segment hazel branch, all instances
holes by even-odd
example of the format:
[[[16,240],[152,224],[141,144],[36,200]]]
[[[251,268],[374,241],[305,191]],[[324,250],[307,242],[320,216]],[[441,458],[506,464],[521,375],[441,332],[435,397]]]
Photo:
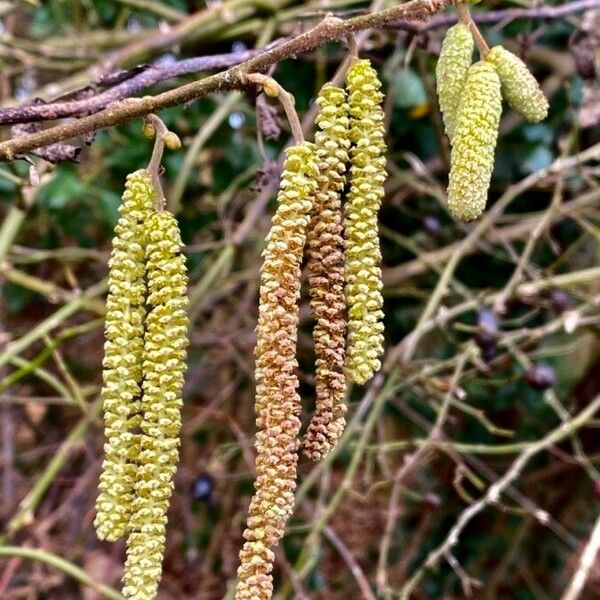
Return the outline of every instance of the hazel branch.
[[[97,114],[16,139],[0,143],[0,161],[11,161],[17,155],[47,145],[117,125],[165,108],[188,103],[213,93],[242,88],[247,74],[265,71],[271,66],[284,59],[310,52],[330,41],[342,39],[355,32],[371,28],[388,26],[400,20],[424,20],[448,6],[452,0],[411,0],[403,4],[381,11],[352,18],[344,21],[333,17],[327,17],[309,31],[266,51],[222,72],[157,95],[140,98],[130,98],[113,104]]]

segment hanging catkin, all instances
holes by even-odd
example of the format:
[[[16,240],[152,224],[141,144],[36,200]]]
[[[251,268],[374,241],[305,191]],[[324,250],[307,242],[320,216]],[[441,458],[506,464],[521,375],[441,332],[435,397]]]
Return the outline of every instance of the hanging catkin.
[[[188,327],[186,286],[187,274],[177,221],[170,213],[162,212],[151,215],[146,224],[146,273],[148,292],[142,365],[143,375],[140,429],[140,450],[137,459],[137,477],[127,540],[127,559],[125,567],[123,596],[137,600],[149,600],[155,597],[162,570],[168,504],[173,488],[173,479],[178,458],[179,435],[181,423],[182,389],[184,378]]]
[[[512,108],[519,113],[529,122],[538,122],[546,118],[549,106],[546,98],[533,75],[532,75],[523,61],[515,55],[501,46],[494,46],[487,55],[485,59],[495,66],[501,83],[502,94]]]
[[[257,387],[255,407],[257,415],[255,493],[250,504],[244,545],[240,553],[239,580],[235,595],[236,600],[268,600],[272,594],[272,578],[273,548],[282,536],[287,521],[293,509],[299,443],[298,436],[300,428],[300,398],[297,392],[298,385],[296,351],[298,319],[298,300],[300,292],[300,268],[318,172],[314,144],[303,142],[287,149],[278,198],[278,205],[267,240],[261,276],[257,341],[255,350]]]
[[[494,156],[502,107],[501,100],[500,82],[494,66],[490,62],[480,61],[470,67],[461,97],[451,155],[451,166],[447,193],[449,210],[455,218],[468,221],[478,218],[485,209],[494,160]]]
[[[140,170],[128,176],[115,234],[109,267],[109,294],[106,302],[105,341],[105,354],[103,362],[103,386],[102,391],[106,440],[105,453],[96,506],[95,527],[99,538],[113,541],[125,535],[130,516],[137,468],[135,461],[139,452],[139,436],[133,432],[140,424],[139,418],[142,372],[142,359],[146,290],[144,278],[144,254],[145,223],[151,212],[156,198],[148,171]]]
[[[468,69],[471,64],[474,45],[473,37],[468,26],[461,23],[458,23],[448,29],[443,41],[440,55],[436,67],[436,81],[439,104],[448,137],[452,140],[454,132],[459,104],[460,95],[465,82]]]
[[[355,60],[348,70],[347,87],[349,94],[351,151],[350,186],[345,211],[345,266],[346,284],[345,291],[348,307],[348,334],[346,371],[349,378],[359,384],[365,383],[381,366],[380,357],[383,352],[383,301],[381,293],[382,283],[380,263],[381,259],[378,229],[378,213],[384,193],[383,184],[385,180],[385,150],[381,84],[369,60]]]
[[[316,374],[315,379],[316,401],[315,411],[305,435],[304,453],[313,460],[320,460],[337,443],[345,424],[345,408],[344,401],[346,389],[344,370],[346,319],[345,311],[343,233],[340,195],[345,183],[345,174],[350,143],[349,134],[348,108],[345,91],[327,83],[322,89],[316,101],[320,108],[316,121],[318,128],[315,138],[319,172],[317,179],[318,188],[316,192],[307,237],[308,275],[312,314],[315,322],[313,334],[316,358]]]

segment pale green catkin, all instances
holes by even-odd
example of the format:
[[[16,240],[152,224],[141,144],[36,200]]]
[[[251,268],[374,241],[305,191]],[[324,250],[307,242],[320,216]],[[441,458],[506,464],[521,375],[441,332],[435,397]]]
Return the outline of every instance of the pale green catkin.
[[[143,373],[140,430],[140,450],[137,458],[137,476],[131,516],[128,527],[127,558],[125,567],[123,595],[134,600],[150,600],[155,598],[162,571],[168,505],[173,488],[173,478],[176,470],[181,422],[182,391],[186,361],[188,319],[187,314],[187,273],[177,221],[170,213],[162,212],[151,215],[146,224],[146,275],[148,290],[142,365]]]
[[[105,354],[103,362],[103,385],[102,392],[106,441],[104,448],[105,454],[96,505],[95,527],[99,538],[113,541],[125,535],[130,516],[137,468],[135,462],[139,449],[139,436],[132,432],[138,427],[142,373],[142,357],[146,291],[144,276],[144,224],[151,212],[156,199],[149,173],[142,169],[128,176],[116,228],[109,268],[109,294],[106,302],[105,341]]]
[[[452,140],[454,133],[460,97],[472,59],[474,44],[473,37],[468,26],[461,23],[459,23],[448,29],[443,41],[440,55],[436,67],[436,81],[439,104],[448,137]]]
[[[484,210],[487,202],[487,195],[494,163],[494,156],[502,107],[500,85],[500,81],[494,66],[490,62],[480,61],[470,67],[461,96],[451,154],[451,164],[447,194],[449,210],[455,218],[468,221],[478,218]]]
[[[486,60],[495,66],[500,80],[502,93],[509,105],[529,122],[539,122],[547,117],[549,106],[546,98],[533,75],[532,75],[523,61],[515,55],[501,46],[494,46],[487,55]]]
[[[376,72],[372,67],[369,60],[354,60],[347,73],[347,87],[349,95],[351,152],[350,187],[345,208],[344,232],[345,236],[345,264],[346,284],[345,291],[348,308],[348,337],[346,363],[346,373],[351,380],[362,385],[381,367],[380,358],[383,352],[383,310],[381,260],[378,226],[378,212],[384,195],[385,167],[386,162],[381,85]]]

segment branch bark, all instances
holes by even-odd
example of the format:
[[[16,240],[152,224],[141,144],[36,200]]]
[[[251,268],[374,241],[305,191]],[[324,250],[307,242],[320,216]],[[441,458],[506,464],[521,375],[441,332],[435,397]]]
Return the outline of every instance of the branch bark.
[[[328,16],[311,30],[225,71],[157,95],[138,98],[129,98],[111,105],[97,114],[16,139],[0,143],[0,161],[14,160],[18,155],[37,148],[127,122],[135,118],[173,106],[184,104],[213,93],[245,88],[245,75],[253,72],[262,73],[281,60],[309,52],[331,41],[339,40],[354,32],[375,27],[386,27],[399,20],[424,20],[451,4],[452,0],[411,0],[403,4],[375,13],[358,16],[344,21]]]

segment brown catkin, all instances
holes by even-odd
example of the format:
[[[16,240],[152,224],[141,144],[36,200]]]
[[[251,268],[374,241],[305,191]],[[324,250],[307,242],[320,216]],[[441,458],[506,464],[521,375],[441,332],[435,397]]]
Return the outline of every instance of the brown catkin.
[[[139,426],[139,414],[142,374],[142,357],[146,292],[144,277],[145,247],[145,223],[153,208],[155,197],[150,175],[145,169],[128,175],[113,243],[113,247],[109,264],[109,292],[106,303],[105,335],[106,339],[103,363],[103,385],[102,392],[106,441],[104,448],[105,453],[96,506],[95,528],[100,539],[113,541],[125,535],[131,513],[137,469],[135,461],[139,452],[139,436],[132,431]]]
[[[320,460],[336,445],[345,425],[345,403],[346,383],[344,371],[346,320],[345,313],[343,235],[341,204],[341,192],[345,183],[345,174],[350,143],[348,111],[345,90],[326,83],[316,101],[320,108],[316,121],[319,129],[315,136],[319,173],[317,180],[318,188],[316,193],[307,236],[308,275],[312,314],[315,322],[313,334],[316,358],[316,374],[315,379],[316,401],[315,413],[311,420],[304,439],[304,453],[313,460]]]
[[[298,384],[296,351],[298,319],[298,301],[300,293],[300,268],[318,172],[314,144],[303,142],[287,149],[277,207],[268,236],[261,276],[258,325],[255,353],[257,382],[255,408],[257,415],[255,493],[250,504],[246,529],[244,533],[245,542],[240,553],[239,581],[235,593],[236,600],[268,600],[272,594],[272,567],[274,555],[272,549],[283,535],[286,523],[293,509],[298,455],[301,405],[297,390]]]

